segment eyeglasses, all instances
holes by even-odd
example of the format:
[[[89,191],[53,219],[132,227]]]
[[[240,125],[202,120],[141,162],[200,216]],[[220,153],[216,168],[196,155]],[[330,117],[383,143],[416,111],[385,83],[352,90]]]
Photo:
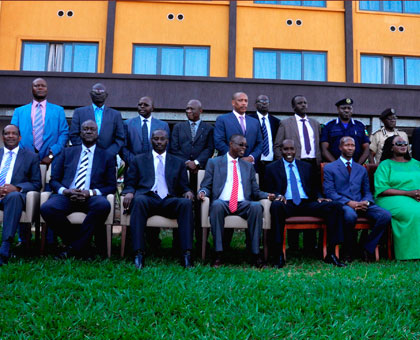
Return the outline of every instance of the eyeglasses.
[[[94,89],[90,91],[93,93],[100,94],[106,93],[105,92],[105,90],[103,89]]]
[[[246,148],[249,146],[245,143],[240,143],[232,142],[235,144],[239,146],[239,147],[243,147]]]
[[[395,143],[394,142],[393,146],[406,146],[409,144],[407,142],[403,141],[404,142],[399,141]]]
[[[261,99],[259,100],[257,100],[257,102],[262,103],[270,103],[270,101],[269,100]]]

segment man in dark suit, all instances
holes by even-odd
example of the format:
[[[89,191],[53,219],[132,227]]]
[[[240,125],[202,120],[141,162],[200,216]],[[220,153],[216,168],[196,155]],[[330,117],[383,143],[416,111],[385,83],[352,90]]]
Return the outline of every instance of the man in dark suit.
[[[248,115],[249,116],[258,119],[261,127],[261,131],[263,140],[262,145],[262,152],[260,160],[257,163],[257,171],[259,175],[259,181],[260,187],[264,187],[265,167],[269,164],[274,160],[274,150],[273,148],[277,131],[280,123],[279,119],[269,114],[269,108],[270,102],[268,96],[264,95],[259,95],[256,100],[255,106],[257,111]]]
[[[19,147],[19,143],[21,139],[20,133],[18,127],[14,125],[7,125],[2,132],[4,147],[0,151],[0,209],[4,211],[2,238],[0,249],[0,266],[7,263],[10,255],[10,246],[16,233],[22,211],[25,208],[26,196],[27,191],[39,191],[41,187],[41,178],[38,155],[30,151]]]
[[[122,118],[120,112],[108,107],[104,104],[108,96],[105,86],[100,83],[96,83],[92,88],[90,94],[92,101],[92,105],[76,109],[74,112],[71,124],[70,133],[70,139],[73,146],[82,144],[81,133],[81,127],[83,123],[88,120],[93,120],[98,125],[98,137],[97,144],[100,148],[105,149],[109,152],[117,155],[124,144],[124,130]]]
[[[111,207],[105,196],[114,193],[116,189],[115,154],[103,149],[97,145],[98,136],[97,125],[93,120],[88,120],[82,123],[80,135],[83,144],[66,149],[54,160],[50,184],[54,192],[47,201],[41,207],[41,214],[46,222],[53,228],[62,239],[66,247],[65,251],[59,255],[64,258],[71,256],[82,256],[87,253],[93,235],[95,232],[95,241],[101,255],[105,254],[104,224]],[[66,217],[77,210],[87,214],[81,226],[72,225]]]
[[[374,251],[381,238],[384,233],[387,226],[391,221],[391,214],[386,210],[374,204],[374,200],[370,191],[368,174],[365,168],[356,162],[352,158],[356,148],[354,138],[346,136],[341,138],[339,147],[341,151],[341,156],[335,161],[324,166],[324,192],[327,197],[343,204],[345,230],[345,255],[351,261],[354,254],[353,232],[356,222],[358,216],[365,216],[375,222],[372,229],[363,247],[363,259],[367,261],[372,260]]]
[[[227,215],[238,215],[248,221],[248,227],[247,232],[249,236],[251,251],[253,255],[253,264],[259,267],[263,264],[262,260],[259,255],[263,218],[263,206],[257,201],[252,201],[267,198],[273,200],[275,196],[259,190],[255,175],[255,170],[251,163],[241,160],[247,147],[247,142],[245,137],[241,135],[231,135],[229,145],[229,152],[225,155],[210,159],[207,165],[205,176],[203,180],[197,197],[202,201],[206,196],[211,198],[210,217],[211,229],[215,245],[216,255],[213,266],[218,267],[223,264],[223,254],[224,220]]]
[[[139,269],[143,269],[145,260],[145,230],[148,217],[158,214],[170,218],[177,218],[180,243],[182,253],[181,264],[187,268],[192,266],[191,252],[192,246],[193,219],[192,206],[193,195],[188,185],[188,178],[184,161],[166,152],[169,139],[166,130],[155,130],[152,134],[151,142],[153,151],[136,156],[131,162],[124,181],[124,189],[121,195],[125,195],[123,205],[126,211],[131,210],[130,227],[135,255],[134,264]]]
[[[274,189],[276,199],[272,204],[270,209],[271,217],[271,228],[274,242],[275,264],[278,268],[282,268],[285,264],[284,255],[282,251],[283,238],[285,219],[294,216],[316,216],[324,218],[326,221],[328,236],[328,251],[327,256],[324,261],[340,267],[346,266],[334,254],[335,246],[343,241],[343,221],[342,204],[321,197],[319,190],[317,172],[312,164],[295,159],[296,152],[293,140],[284,139],[281,146],[282,158],[268,166],[266,170],[266,182],[269,187]]]
[[[412,157],[415,159],[420,161],[420,127],[413,129],[412,138]]]

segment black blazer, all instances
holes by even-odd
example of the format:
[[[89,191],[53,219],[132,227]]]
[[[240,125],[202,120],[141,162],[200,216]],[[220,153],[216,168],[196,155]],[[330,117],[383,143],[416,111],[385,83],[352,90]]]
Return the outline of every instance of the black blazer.
[[[115,155],[103,149],[96,145],[92,165],[90,189],[99,189],[103,195],[114,194],[116,190],[116,180]],[[69,188],[75,176],[82,149],[82,146],[75,146],[73,147],[65,148],[53,162],[51,175],[50,186],[56,194],[61,187]]]
[[[201,121],[193,141],[192,139],[190,123],[187,121],[176,124],[173,129],[171,139],[171,145],[170,152],[174,155],[182,159],[184,162],[188,160],[198,160],[200,164],[200,168],[204,169],[209,158],[211,158],[214,152],[213,128],[211,125]]]
[[[39,159],[38,155],[24,148],[20,147],[16,158],[11,179],[11,184],[21,188],[21,192],[25,193],[29,191],[39,191],[42,185],[41,178],[40,168],[39,163]],[[4,154],[4,148],[0,148],[0,165]]]
[[[272,141],[274,147],[274,145],[276,135],[280,122],[280,120],[270,114],[268,114],[268,120],[270,124],[271,131],[272,137]],[[255,111],[255,113],[251,113],[247,115],[251,117],[252,117],[258,120],[259,123],[259,120],[258,115]],[[261,127],[261,124],[260,125]]]
[[[412,157],[415,159],[420,161],[420,128],[416,128],[413,130],[412,137]]]
[[[145,194],[151,191],[155,180],[155,173],[152,153],[150,151],[149,153],[138,155],[132,161],[125,176],[124,183],[124,188],[122,195],[129,193],[136,193]],[[165,171],[165,177],[169,195],[175,197],[181,197],[185,192],[190,191],[186,167],[184,161],[166,152]]]

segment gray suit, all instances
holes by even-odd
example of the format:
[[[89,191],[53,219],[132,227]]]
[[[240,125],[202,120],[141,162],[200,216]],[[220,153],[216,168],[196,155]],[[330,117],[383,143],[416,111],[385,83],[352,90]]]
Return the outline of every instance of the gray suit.
[[[227,178],[227,155],[223,155],[209,160],[206,167],[206,172],[199,191],[204,191],[206,195],[211,198],[210,217],[211,229],[215,245],[215,251],[223,251],[223,242],[224,220],[225,216],[232,214],[229,209],[229,202],[220,200],[219,198],[224,188]],[[260,203],[253,201],[267,198],[268,194],[259,190],[259,187],[256,181],[254,166],[250,163],[239,159],[238,163],[241,176],[241,182],[245,200],[238,203],[238,209],[234,214],[248,220],[248,231],[250,238],[251,249],[254,254],[259,254],[260,238],[262,227],[262,219],[263,209]]]

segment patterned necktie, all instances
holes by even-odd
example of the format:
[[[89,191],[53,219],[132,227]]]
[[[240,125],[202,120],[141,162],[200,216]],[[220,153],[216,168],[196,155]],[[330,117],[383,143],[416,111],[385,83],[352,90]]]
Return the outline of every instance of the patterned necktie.
[[[262,125],[263,143],[263,154],[264,156],[268,156],[270,150],[269,149],[268,133],[267,130],[265,122],[265,117],[262,117]]]
[[[196,124],[197,123],[193,122],[190,124],[191,130],[192,139],[194,140],[196,133],[196,128],[195,130]]]
[[[236,160],[232,160],[233,164],[233,180],[232,191],[229,203],[229,208],[232,213],[233,213],[237,210],[238,200],[238,189],[239,183],[237,171],[237,167],[236,165],[237,161]]]
[[[33,134],[34,138],[34,144],[35,148],[39,151],[41,148],[43,144],[43,133],[44,127],[42,115],[42,110],[41,105],[39,102],[36,107],[35,115],[34,120]]]
[[[289,168],[290,168],[289,174],[291,186],[292,199],[294,204],[297,205],[298,205],[301,203],[301,199],[298,188],[297,181],[296,177],[293,170],[293,164],[289,164]]]
[[[88,156],[91,150],[87,149],[84,152],[80,165],[78,173],[76,180],[75,185],[77,189],[83,190],[84,188],[88,166],[89,159]]]
[[[143,120],[142,131],[142,138],[143,142],[142,147],[142,152],[145,153],[149,152],[149,141],[148,134],[147,119],[145,119]]]
[[[309,139],[309,135],[307,127],[305,123],[305,119],[301,119],[302,123],[303,132],[305,148],[306,154],[309,154],[311,150],[310,140]]]
[[[347,163],[346,161],[346,165],[349,175],[351,174],[351,165],[349,164],[351,164],[349,160]]]
[[[95,109],[95,121],[97,125],[98,129],[98,135],[99,135],[101,127],[102,119],[102,109],[97,107]]]
[[[157,167],[157,193],[161,199],[164,199],[168,194],[168,188],[166,182],[165,175],[165,171],[163,163],[163,158],[161,154],[157,156],[159,160]]]
[[[2,186],[5,184],[8,171],[9,171],[10,166],[13,156],[13,152],[11,151],[8,152],[8,157],[5,162],[3,167],[0,172],[0,186]]]
[[[243,116],[239,116],[240,120],[240,123],[242,130],[244,137],[246,133],[245,122],[245,117]]]

